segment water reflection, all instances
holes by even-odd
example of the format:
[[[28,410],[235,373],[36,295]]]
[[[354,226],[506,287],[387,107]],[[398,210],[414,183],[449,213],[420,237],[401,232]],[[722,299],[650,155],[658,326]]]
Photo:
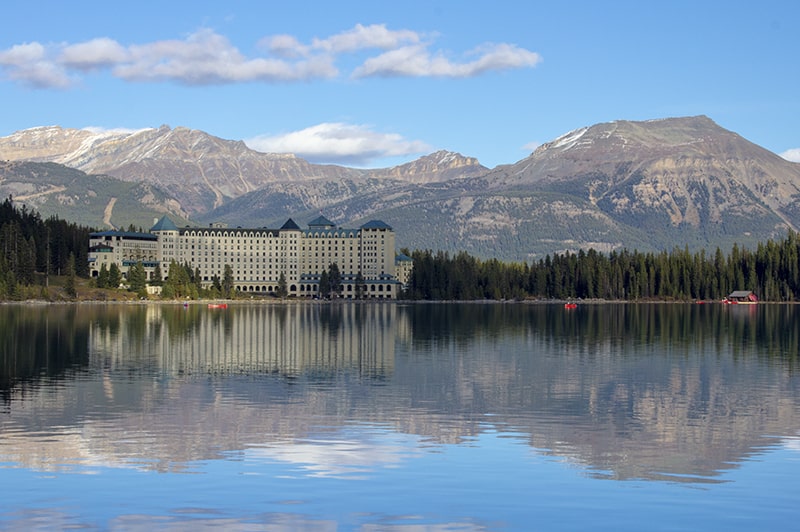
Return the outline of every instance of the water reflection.
[[[301,475],[359,477],[377,469],[394,467],[440,445],[472,445],[483,434],[501,432],[523,440],[536,454],[564,459],[601,478],[710,482],[763,448],[784,442],[791,449],[800,426],[796,369],[800,323],[794,305],[773,305],[739,308],[705,305],[583,305],[571,312],[557,306],[508,304],[356,304],[236,305],[224,311],[178,305],[2,307],[0,462],[42,470],[80,470],[108,467],[172,471],[190,471],[199,460],[229,460],[232,452],[242,453],[245,460],[273,460],[296,465]]]
[[[79,314],[77,306],[54,306],[50,307],[9,305],[0,308],[0,393],[4,403],[8,401],[8,392],[18,382],[36,378],[47,378],[62,375],[69,369],[85,367],[88,363],[86,316]]]
[[[324,375],[345,370],[356,370],[360,375],[382,378],[391,373],[394,356],[396,308],[390,305],[292,305],[238,306],[225,310],[213,310],[194,305],[185,309],[173,306],[149,306],[116,315],[117,321],[100,321],[89,323],[90,350],[101,359],[107,368],[136,368],[171,375],[203,373],[218,374],[277,373],[288,377]]]

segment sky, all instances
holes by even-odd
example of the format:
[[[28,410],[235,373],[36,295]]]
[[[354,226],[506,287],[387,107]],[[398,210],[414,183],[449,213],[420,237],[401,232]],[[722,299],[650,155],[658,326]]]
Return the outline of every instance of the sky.
[[[474,157],[487,167],[514,163],[528,156],[535,147],[572,130],[602,122],[701,115],[786,158],[800,163],[800,5],[795,0],[750,2],[736,1],[512,1],[472,2],[435,0],[391,2],[158,1],[118,2],[29,0],[4,4],[0,24],[0,137],[37,126],[133,130],[163,126],[195,128],[224,139],[242,140],[258,151],[295,154],[312,162],[376,169],[403,163],[442,149]]]

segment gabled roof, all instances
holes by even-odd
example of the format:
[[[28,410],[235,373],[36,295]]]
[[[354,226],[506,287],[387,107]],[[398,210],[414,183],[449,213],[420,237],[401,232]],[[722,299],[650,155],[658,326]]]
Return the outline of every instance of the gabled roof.
[[[308,225],[310,228],[323,227],[333,227],[335,224],[324,216],[320,215],[320,216],[309,222]]]
[[[731,298],[745,298],[758,299],[753,292],[749,290],[738,290],[730,293],[728,297]]]
[[[300,230],[300,227],[290,218],[289,218],[280,229],[283,230]]]
[[[392,230],[391,226],[382,221],[378,220],[372,220],[360,226],[363,229],[385,229]]]
[[[395,260],[397,262],[413,262],[412,258],[402,253],[400,253],[396,255]]]
[[[161,219],[157,221],[155,225],[150,229],[151,232],[160,231],[178,231],[178,228],[170,218],[165,214]]]

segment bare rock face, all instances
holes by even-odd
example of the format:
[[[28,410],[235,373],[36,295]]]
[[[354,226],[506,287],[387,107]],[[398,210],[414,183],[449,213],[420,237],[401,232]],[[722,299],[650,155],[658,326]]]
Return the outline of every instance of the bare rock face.
[[[480,176],[488,172],[487,168],[481,165],[476,158],[463,156],[457,153],[445,151],[438,151],[409,163],[383,170],[374,170],[369,172],[370,176],[378,178],[389,178],[414,183],[429,183],[446,181],[452,179],[461,179]]]
[[[618,121],[579,129],[541,146],[528,158],[489,174],[485,180],[492,189],[535,187],[541,190],[566,192],[587,200],[611,216],[627,218],[660,218],[667,226],[700,229],[709,224],[723,224],[730,217],[761,217],[773,215],[779,230],[800,229],[800,165],[788,161],[720,127],[706,116],[639,122]]]

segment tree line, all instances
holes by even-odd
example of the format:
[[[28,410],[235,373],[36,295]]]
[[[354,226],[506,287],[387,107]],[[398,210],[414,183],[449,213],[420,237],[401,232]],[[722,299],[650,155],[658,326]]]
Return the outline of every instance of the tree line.
[[[462,252],[453,255],[428,250],[402,251],[413,259],[413,271],[404,297],[416,300],[543,299],[662,300],[719,300],[736,290],[752,290],[762,301],[800,301],[800,236],[791,230],[783,240],[769,240],[751,251],[735,245],[727,256],[718,247],[712,255],[703,250],[691,254],[686,246],[669,252],[645,252],[622,250],[605,254],[592,250],[549,255],[533,263],[504,263],[495,259],[481,260]]]
[[[37,212],[30,210],[25,206],[17,209],[9,195],[0,205],[0,299],[23,299],[36,296],[34,287],[47,285],[51,275],[68,276],[74,275],[88,277],[88,240],[91,229],[64,221],[55,216],[43,220]]]
[[[661,300],[718,300],[735,290],[753,290],[763,301],[800,301],[800,235],[790,230],[784,239],[760,243],[754,251],[734,245],[727,255],[718,248],[711,255],[704,250],[690,253],[687,247],[662,252],[616,251],[606,254],[593,250],[552,254],[532,263],[505,263],[495,259],[482,260],[463,252],[452,254],[428,250],[402,251],[413,259],[413,270],[403,297],[418,300],[456,300],[545,298],[550,299]],[[74,291],[74,276],[88,278],[88,240],[92,229],[64,221],[54,216],[44,220],[34,211],[16,207],[10,196],[0,204],[0,299],[25,299],[39,296],[37,287],[46,286],[51,275],[67,276],[67,292]],[[132,291],[145,293],[145,285],[163,284],[163,293],[168,297],[231,297],[234,293],[232,274],[227,267],[223,279],[215,279],[207,289],[201,286],[199,274],[188,265],[170,265],[170,277],[162,282],[160,271],[149,282],[137,266],[128,272],[127,284]],[[320,279],[321,297],[333,296],[340,290],[341,278],[338,268],[333,265]],[[99,287],[118,287],[122,279],[118,267],[113,264],[109,272],[101,271],[96,283]],[[285,294],[284,278],[278,295]],[[363,286],[363,278],[356,285]]]

